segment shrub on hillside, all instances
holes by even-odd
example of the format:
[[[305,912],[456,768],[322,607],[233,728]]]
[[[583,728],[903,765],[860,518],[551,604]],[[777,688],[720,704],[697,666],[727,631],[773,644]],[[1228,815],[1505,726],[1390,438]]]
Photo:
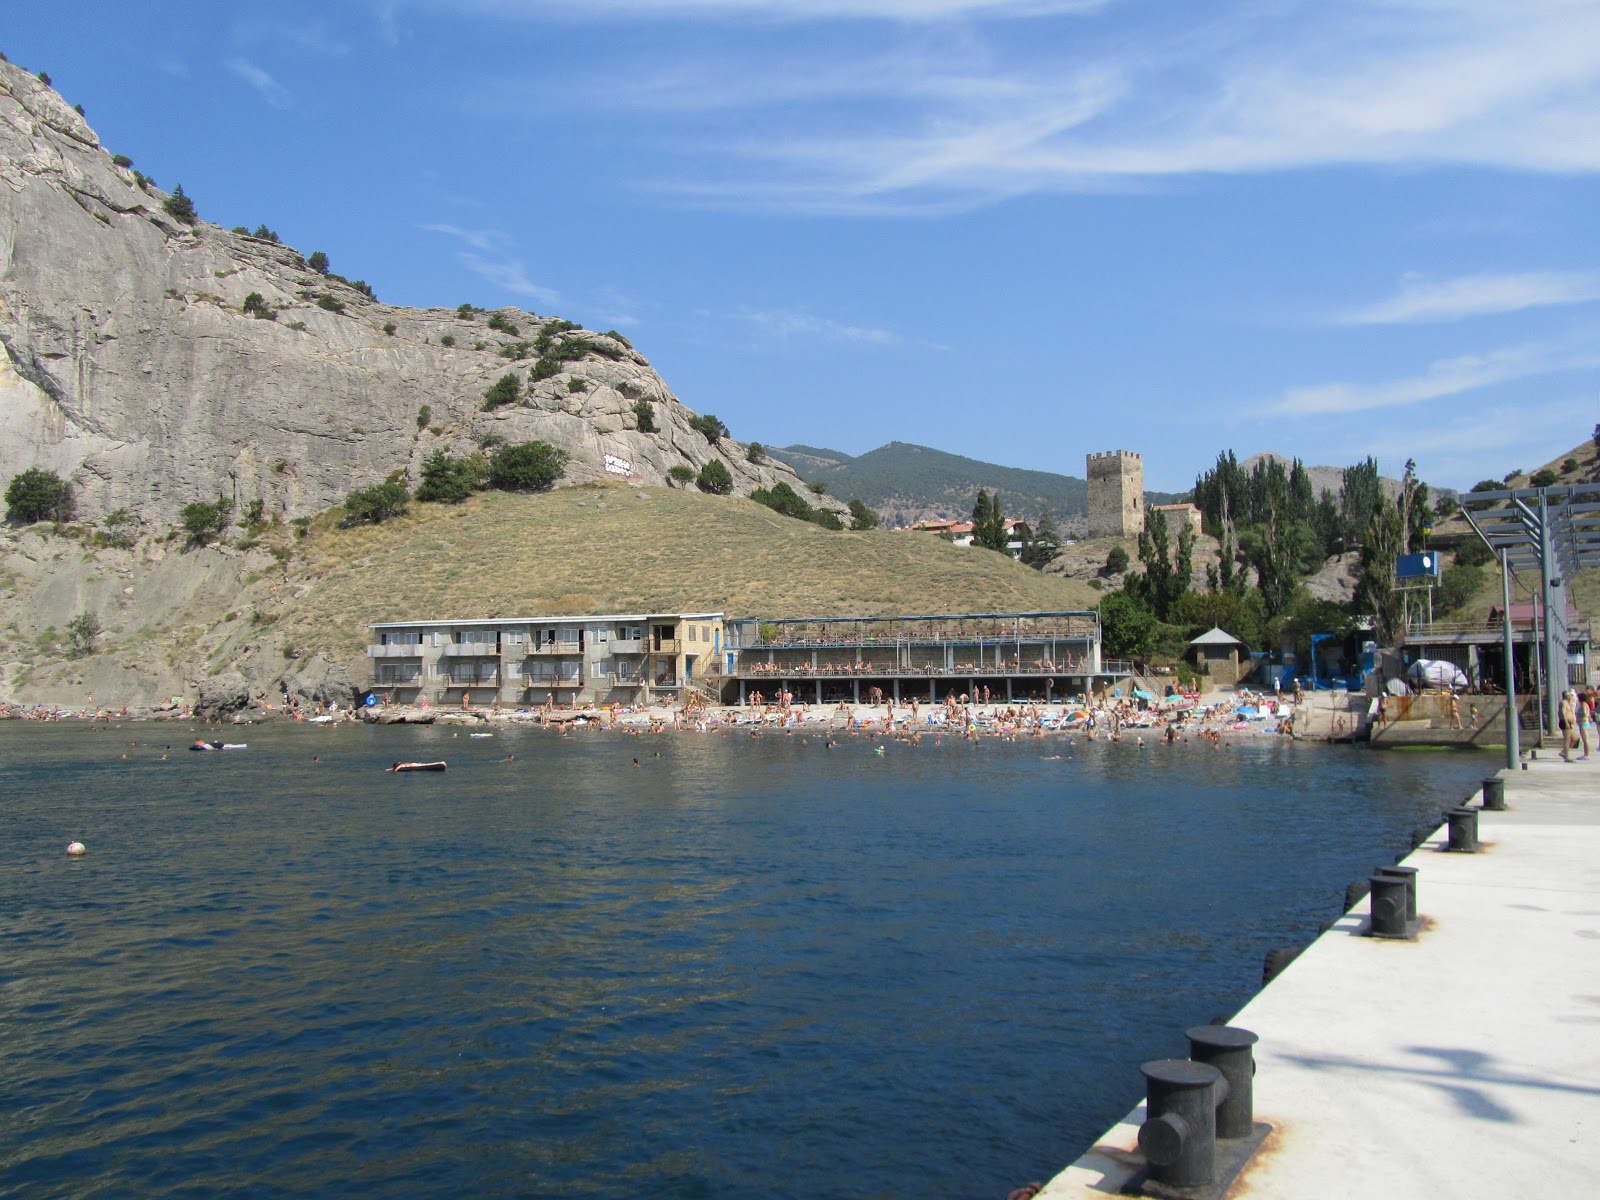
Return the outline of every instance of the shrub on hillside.
[[[516,375],[508,372],[500,377],[484,394],[483,411],[492,411],[503,406],[517,403],[521,397],[521,383]]]
[[[845,528],[843,521],[835,512],[825,509],[813,509],[812,514],[808,519],[813,523],[830,530],[841,531]]]
[[[121,548],[131,548],[134,544],[137,536],[138,518],[127,509],[119,507],[106,515],[102,520],[101,542],[105,545]]]
[[[733,488],[733,478],[725,464],[719,459],[713,458],[702,467],[697,478],[697,485],[702,491],[717,495],[729,495]]]
[[[682,463],[674,465],[667,470],[668,480],[684,486],[696,478],[696,473],[692,467]]]
[[[102,627],[98,616],[92,612],[85,610],[68,622],[65,629],[69,637],[71,651],[74,657],[83,657],[93,652],[95,640],[100,634]]]
[[[339,314],[343,314],[345,310],[343,304],[335,297],[328,293],[317,293],[316,304],[319,308]]]
[[[250,292],[241,306],[243,312],[257,319],[275,320],[277,315],[275,310],[268,305],[261,294],[257,292]]]
[[[506,333],[514,337],[519,335],[520,331],[519,327],[500,312],[494,312],[488,318],[487,325],[490,329]]]
[[[415,494],[419,502],[459,503],[481,488],[484,482],[481,455],[470,458],[456,458],[437,448],[421,467],[421,480]]]
[[[1129,564],[1129,558],[1127,550],[1119,545],[1112,548],[1108,555],[1103,573],[1107,575],[1122,574],[1127,571]]]
[[[1479,538],[1475,536],[1469,540],[1463,541],[1456,551],[1455,564],[1461,566],[1482,566],[1494,560],[1495,556],[1488,546]]]
[[[849,503],[849,509],[851,516],[851,522],[850,529],[858,531],[875,529],[880,525],[880,517],[860,499],[852,499]]]
[[[192,201],[184,192],[180,184],[175,187],[174,191],[163,203],[164,211],[182,224],[195,225],[199,219]]]
[[[632,409],[636,419],[636,426],[639,432],[646,433],[653,433],[658,431],[654,420],[652,404],[647,399],[641,398],[634,402]]]
[[[728,427],[719,419],[710,413],[691,418],[688,423],[690,427],[701,433],[709,442],[714,443],[723,437],[729,436]]]
[[[750,443],[747,449],[747,460],[754,464],[759,464],[765,461],[766,457],[765,451],[763,446],[759,441]]]
[[[319,250],[313,252],[306,260],[307,266],[314,272],[325,275],[329,273],[330,267],[330,259],[325,252]]]
[[[496,449],[490,461],[489,478],[490,486],[500,490],[519,492],[537,492],[548,491],[563,473],[568,457],[567,453],[542,441],[533,441],[505,446]]]
[[[250,235],[254,238],[274,244],[279,244],[280,240],[279,235],[274,231],[265,226],[264,223],[258,225]]]
[[[446,347],[453,347],[455,343],[455,339],[453,335],[446,334],[439,337],[440,344]]]
[[[180,525],[187,532],[191,545],[205,546],[216,540],[229,526],[233,507],[232,502],[220,496],[215,502],[195,501],[185,506],[180,514]]]
[[[73,504],[70,484],[60,479],[55,472],[31,467],[12,478],[5,493],[8,520],[19,523],[29,523],[46,520],[64,521],[71,518]]]
[[[1560,475],[1554,468],[1542,468],[1531,476],[1529,480],[1529,485],[1536,488],[1541,488],[1553,486],[1559,482]]]
[[[113,165],[124,169],[132,167],[134,160],[125,154],[114,154],[112,158]]]
[[[410,494],[403,481],[391,480],[374,486],[349,492],[345,501],[345,524],[368,523],[381,523],[386,520],[403,514],[408,508]]]

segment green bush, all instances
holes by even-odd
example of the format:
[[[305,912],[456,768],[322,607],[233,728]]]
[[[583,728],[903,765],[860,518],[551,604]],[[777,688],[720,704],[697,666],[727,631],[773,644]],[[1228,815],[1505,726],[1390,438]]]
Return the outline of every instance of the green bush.
[[[455,311],[458,319],[467,320],[471,320],[475,315],[484,311],[484,310],[469,303],[462,303]]]
[[[107,514],[102,520],[102,539],[106,545],[122,548],[131,548],[136,539],[138,520],[127,508],[119,508]]]
[[[52,82],[51,77],[42,69],[36,73],[36,78],[47,87],[51,86]]]
[[[270,229],[263,224],[259,224],[256,228],[250,235],[254,238],[274,244],[279,244],[280,240],[279,235],[274,231]]]
[[[1127,550],[1119,545],[1113,547],[1108,555],[1103,573],[1109,575],[1126,573],[1129,565],[1129,558]]]
[[[70,483],[60,479],[55,472],[33,467],[12,477],[5,494],[8,520],[19,523],[29,523],[46,520],[65,521],[71,518],[73,505]]]
[[[808,481],[807,485],[814,494],[821,495],[826,494],[827,490],[827,484],[819,480]]]
[[[588,391],[589,385],[587,381],[578,377],[570,377],[567,382],[567,388],[569,393],[583,393]]]
[[[319,293],[316,298],[316,304],[319,308],[339,314],[343,314],[345,310],[343,304],[335,297],[327,293]]]
[[[875,529],[880,525],[880,517],[860,499],[852,499],[849,503],[849,509],[851,516],[851,523],[850,528],[857,531]]]
[[[1577,471],[1579,467],[1579,463],[1577,459],[1573,457],[1569,457],[1563,460],[1560,470],[1564,474],[1570,474]]]
[[[541,440],[499,447],[490,459],[489,476],[490,486],[499,490],[518,492],[547,492],[561,476],[568,458],[567,453]]]
[[[669,480],[684,486],[696,478],[696,473],[692,467],[679,463],[669,468],[667,473]]]
[[[314,272],[325,275],[330,272],[330,259],[325,252],[319,250],[313,252],[306,260],[307,266]]]
[[[759,441],[750,443],[747,449],[747,460],[754,464],[759,464],[765,461],[766,455],[763,445]]]
[[[512,361],[519,361],[527,357],[531,348],[531,343],[527,341],[519,341],[502,347],[499,351],[500,356]]]
[[[808,519],[813,523],[825,528],[835,531],[842,531],[845,527],[841,518],[834,511],[823,509],[814,509],[811,515]]]
[[[1455,564],[1459,566],[1481,566],[1495,560],[1495,555],[1480,538],[1474,536],[1462,542],[1456,549]]]
[[[1559,474],[1554,468],[1542,468],[1531,476],[1529,480],[1529,485],[1536,488],[1541,488],[1553,486],[1559,482]]]
[[[396,323],[392,321],[384,322],[383,331],[387,336],[393,337],[396,331],[397,327]]]
[[[646,433],[653,433],[658,431],[654,420],[653,407],[647,399],[641,398],[634,402],[632,409],[636,419],[636,425],[639,432]]]
[[[506,333],[514,337],[519,335],[520,331],[519,327],[497,310],[488,317],[487,325],[490,329]]]
[[[68,622],[66,628],[69,637],[72,654],[77,658],[93,653],[95,641],[101,631],[101,624],[96,614],[85,610]]]
[[[717,495],[729,495],[733,488],[733,478],[725,464],[719,459],[713,458],[702,467],[697,478],[697,485],[702,491]]]
[[[220,496],[215,502],[194,501],[185,506],[180,514],[180,524],[187,533],[191,544],[205,546],[216,540],[227,528],[231,522],[232,502]]]
[[[490,411],[503,406],[517,403],[521,397],[521,383],[516,375],[508,372],[500,377],[484,394],[483,411]]]
[[[184,192],[181,185],[177,185],[173,192],[163,203],[164,211],[182,224],[195,225],[199,219],[192,201]]]
[[[378,299],[374,290],[367,282],[361,279],[345,280],[348,285],[371,301],[376,302]]]
[[[427,427],[431,417],[431,406],[425,403],[419,407],[416,418],[416,426],[419,431]]]
[[[131,168],[134,161],[128,155],[119,153],[112,157],[112,161],[115,166],[122,168]]]
[[[729,430],[723,422],[712,414],[705,414],[691,418],[688,423],[690,427],[701,433],[709,442],[714,443],[723,437],[729,436]]]
[[[408,507],[410,494],[403,482],[391,481],[354,491],[348,494],[344,503],[346,525],[361,523],[381,523],[390,518],[404,514]]]
[[[257,319],[275,320],[277,315],[275,310],[265,302],[264,298],[259,292],[251,292],[246,297],[242,307],[243,312]]]
[[[446,347],[453,347],[455,343],[455,339],[453,335],[446,334],[439,337],[440,344]]]
[[[423,502],[459,503],[481,488],[484,482],[481,457],[467,458],[454,458],[438,448],[425,461],[421,470],[421,481],[415,493],[416,500]]]
[[[607,330],[604,335],[618,342],[628,349],[633,349],[631,341],[619,332],[614,330]]]
[[[814,511],[809,503],[802,498],[787,482],[779,482],[770,489],[758,488],[752,491],[751,498],[781,514],[803,520],[810,520]]]

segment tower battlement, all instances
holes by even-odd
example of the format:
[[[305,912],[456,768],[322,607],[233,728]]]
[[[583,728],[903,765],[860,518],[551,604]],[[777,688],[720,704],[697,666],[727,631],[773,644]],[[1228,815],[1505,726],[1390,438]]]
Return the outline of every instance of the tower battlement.
[[[1088,483],[1088,533],[1090,537],[1122,537],[1135,536],[1144,530],[1144,498],[1142,456],[1138,452],[1115,450],[1101,453],[1091,453],[1086,456],[1086,471]]]

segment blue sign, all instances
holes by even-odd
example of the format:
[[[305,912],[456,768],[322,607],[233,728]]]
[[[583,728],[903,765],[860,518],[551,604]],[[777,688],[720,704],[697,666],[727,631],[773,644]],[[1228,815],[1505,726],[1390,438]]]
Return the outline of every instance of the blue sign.
[[[1426,552],[1417,554],[1398,556],[1396,566],[1396,579],[1415,579],[1429,577],[1437,578],[1440,574],[1439,555],[1435,552]]]

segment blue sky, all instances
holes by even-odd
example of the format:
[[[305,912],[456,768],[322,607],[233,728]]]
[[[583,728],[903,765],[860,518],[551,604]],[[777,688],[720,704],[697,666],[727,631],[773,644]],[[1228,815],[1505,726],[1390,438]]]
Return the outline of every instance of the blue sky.
[[[84,108],[103,141],[167,188],[181,182],[208,221],[269,227],[395,304],[517,306],[627,333],[688,406],[720,416],[739,439],[864,451],[898,438],[1011,465],[1082,475],[1086,451],[1140,449],[1149,487],[1184,490],[1221,450],[1278,452],[1341,466],[1373,453],[1393,475],[1410,456],[1429,481],[1456,487],[1546,461],[1590,434],[1600,411],[1600,0],[276,0],[268,4],[82,1],[74,6],[10,5],[0,48]]]

